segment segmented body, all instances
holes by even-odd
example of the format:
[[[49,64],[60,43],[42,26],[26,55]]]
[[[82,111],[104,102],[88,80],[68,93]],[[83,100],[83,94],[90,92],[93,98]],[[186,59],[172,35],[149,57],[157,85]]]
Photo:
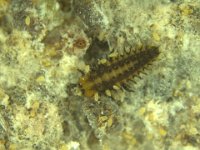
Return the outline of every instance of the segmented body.
[[[87,97],[93,97],[96,93],[100,93],[104,92],[108,89],[113,89],[114,84],[115,85],[119,86],[125,83],[130,79],[139,76],[139,73],[143,71],[148,65],[158,57],[160,53],[158,48],[156,47],[150,47],[148,48],[143,48],[143,49],[128,53],[122,56],[118,57],[113,60],[108,61],[108,63],[99,65],[95,70],[90,72],[86,74],[80,78],[79,83],[83,92],[83,94]]]

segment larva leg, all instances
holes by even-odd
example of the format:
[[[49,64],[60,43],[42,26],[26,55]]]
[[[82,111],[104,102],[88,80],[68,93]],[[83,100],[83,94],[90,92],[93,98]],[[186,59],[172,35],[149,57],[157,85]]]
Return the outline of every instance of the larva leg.
[[[126,90],[129,92],[134,92],[134,90],[133,90],[129,87],[127,86],[129,85],[124,84],[120,85]]]

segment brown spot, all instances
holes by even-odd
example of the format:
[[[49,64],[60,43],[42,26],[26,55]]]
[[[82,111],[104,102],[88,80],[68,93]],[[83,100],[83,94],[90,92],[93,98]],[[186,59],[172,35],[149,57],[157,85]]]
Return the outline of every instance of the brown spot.
[[[84,49],[86,46],[86,40],[83,38],[79,38],[77,39],[76,39],[73,45],[73,46],[77,48]]]

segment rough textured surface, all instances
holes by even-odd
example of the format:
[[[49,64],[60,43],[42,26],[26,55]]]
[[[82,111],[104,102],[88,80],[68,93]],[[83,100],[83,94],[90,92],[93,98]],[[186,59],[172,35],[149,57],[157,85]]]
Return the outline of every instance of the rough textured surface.
[[[197,150],[200,146],[200,124],[199,120],[200,112],[200,96],[199,92],[200,82],[200,0],[155,0],[151,1],[145,0],[46,0],[0,0],[0,150],[7,150],[26,150],[88,150],[92,149],[103,150],[130,150],[134,149],[143,150],[156,150],[161,149],[180,150]],[[87,73],[91,68],[92,64],[109,55],[112,50],[116,54],[122,54],[131,47],[149,44],[159,45],[161,53],[160,60],[153,64],[150,70],[146,71],[147,75],[142,75],[142,79],[135,79],[137,84],[130,82],[129,86],[136,92],[121,90],[117,92],[107,91],[107,95],[97,96],[95,100],[91,100],[83,96],[77,84],[82,72]]]

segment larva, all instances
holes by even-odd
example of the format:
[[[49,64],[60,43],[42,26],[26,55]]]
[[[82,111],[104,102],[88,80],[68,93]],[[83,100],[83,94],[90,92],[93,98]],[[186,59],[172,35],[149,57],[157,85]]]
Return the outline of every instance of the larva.
[[[92,98],[96,93],[104,93],[107,89],[112,90],[114,85],[120,86],[126,83],[129,79],[133,78],[138,77],[140,72],[144,72],[142,71],[149,65],[159,56],[160,52],[158,48],[159,47],[146,47],[136,51],[131,51],[131,52],[124,55],[111,60],[108,60],[108,63],[99,65],[96,69],[82,76],[79,80],[79,84],[83,92],[84,96]]]

